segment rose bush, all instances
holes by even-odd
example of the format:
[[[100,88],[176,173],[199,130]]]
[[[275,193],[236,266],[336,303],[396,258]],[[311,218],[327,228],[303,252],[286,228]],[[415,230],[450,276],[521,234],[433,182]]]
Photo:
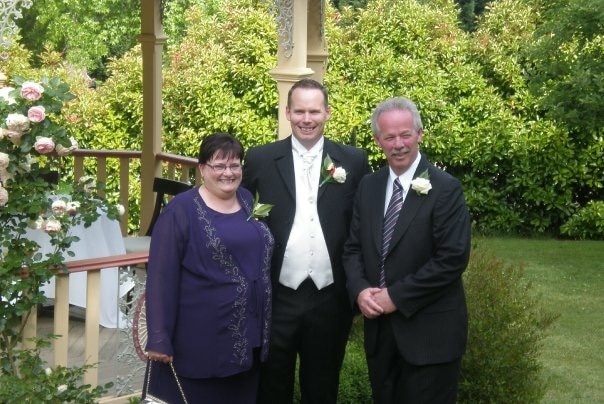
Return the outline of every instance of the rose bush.
[[[102,187],[89,177],[84,177],[72,184],[49,181],[50,175],[60,171],[61,158],[77,148],[77,143],[55,120],[59,115],[64,104],[74,98],[66,84],[57,78],[35,82],[16,77],[9,86],[0,88],[0,340],[0,374],[3,380],[11,380],[10,386],[44,386],[44,397],[64,397],[71,392],[81,393],[81,387],[75,384],[81,372],[77,369],[54,373],[65,374],[65,378],[49,378],[44,370],[46,366],[39,358],[39,341],[35,349],[25,351],[20,347],[23,337],[22,319],[46,299],[40,289],[57,271],[65,270],[64,258],[73,255],[68,248],[78,239],[70,235],[69,228],[79,224],[90,225],[103,212],[115,219],[118,215],[118,208],[105,202],[98,194]],[[44,231],[49,235],[52,251],[42,255],[39,245],[26,237],[30,231]],[[90,390],[90,397],[98,397],[104,390]],[[10,398],[20,396],[13,388]],[[44,381],[36,382],[34,377],[43,377]],[[0,402],[7,398],[0,395]],[[34,394],[32,390],[24,394]]]

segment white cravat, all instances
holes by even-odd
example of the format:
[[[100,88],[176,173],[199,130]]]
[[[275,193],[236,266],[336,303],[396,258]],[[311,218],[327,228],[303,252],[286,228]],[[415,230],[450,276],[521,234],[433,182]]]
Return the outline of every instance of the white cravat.
[[[291,231],[285,251],[279,282],[284,285],[296,290],[302,282],[310,276],[317,288],[321,289],[333,283],[333,275],[330,261],[317,210],[317,199],[323,143],[323,138],[311,150],[307,150],[292,136],[292,149],[295,174],[296,204],[296,211]]]
[[[305,182],[307,187],[311,193],[313,189],[313,171],[314,163],[317,157],[317,154],[311,154],[309,151],[299,156],[302,158],[302,169]]]

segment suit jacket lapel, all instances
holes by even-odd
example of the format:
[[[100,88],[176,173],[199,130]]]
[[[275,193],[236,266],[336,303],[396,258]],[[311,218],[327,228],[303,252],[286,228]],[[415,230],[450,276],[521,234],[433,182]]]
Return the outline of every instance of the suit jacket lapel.
[[[426,201],[427,195],[419,195],[410,188],[407,192],[403,205],[399,214],[398,220],[393,233],[389,248],[390,248],[390,252],[400,239],[401,239],[408,229],[413,219],[424,202]],[[420,173],[429,168],[429,164],[426,158],[422,156],[419,164],[414,174],[413,178],[416,178]]]
[[[291,139],[291,135],[280,143],[281,147],[274,156],[276,169],[291,197],[295,201],[295,177],[293,163]]]
[[[318,180],[319,184],[323,181],[323,177],[322,173],[323,169],[323,162],[328,153],[336,167],[342,166],[342,162],[345,157],[341,155],[340,151],[333,142],[326,138],[324,138],[324,143],[322,156],[319,162],[320,166],[320,174]],[[327,183],[319,188],[317,197],[320,202],[321,198],[328,186],[334,185],[330,183]]]
[[[373,182],[373,187],[369,191],[369,195],[373,195],[373,200],[377,207],[377,208],[371,210],[370,227],[373,232],[373,237],[377,251],[381,252],[382,248],[383,231],[384,211],[386,192],[389,174],[389,168],[387,166],[380,169],[380,170],[376,175],[377,177],[375,182]]]

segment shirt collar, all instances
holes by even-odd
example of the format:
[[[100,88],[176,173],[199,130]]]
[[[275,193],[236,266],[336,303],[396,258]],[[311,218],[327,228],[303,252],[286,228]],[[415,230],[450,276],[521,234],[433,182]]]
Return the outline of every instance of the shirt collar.
[[[409,189],[409,185],[411,182],[421,159],[421,154],[419,151],[416,158],[409,168],[402,174],[398,176],[394,172],[390,166],[389,169],[388,189],[390,189],[395,179],[398,177],[400,182],[405,192]]]
[[[323,150],[324,140],[323,136],[320,137],[318,141],[314,144],[312,148],[308,150],[301,144],[295,136],[291,135],[292,145],[292,149],[296,154],[300,156],[305,155],[321,155]]]

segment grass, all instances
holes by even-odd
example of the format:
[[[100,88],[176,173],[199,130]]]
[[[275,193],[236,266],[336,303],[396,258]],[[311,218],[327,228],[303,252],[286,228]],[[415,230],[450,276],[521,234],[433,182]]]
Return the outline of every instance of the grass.
[[[548,387],[543,403],[604,403],[604,241],[564,241],[548,239],[490,238],[474,238],[477,245],[487,249],[505,261],[512,263],[520,263],[525,267],[525,278],[531,282],[535,291],[546,308],[560,316],[550,329],[544,343],[542,355],[543,371]]]

